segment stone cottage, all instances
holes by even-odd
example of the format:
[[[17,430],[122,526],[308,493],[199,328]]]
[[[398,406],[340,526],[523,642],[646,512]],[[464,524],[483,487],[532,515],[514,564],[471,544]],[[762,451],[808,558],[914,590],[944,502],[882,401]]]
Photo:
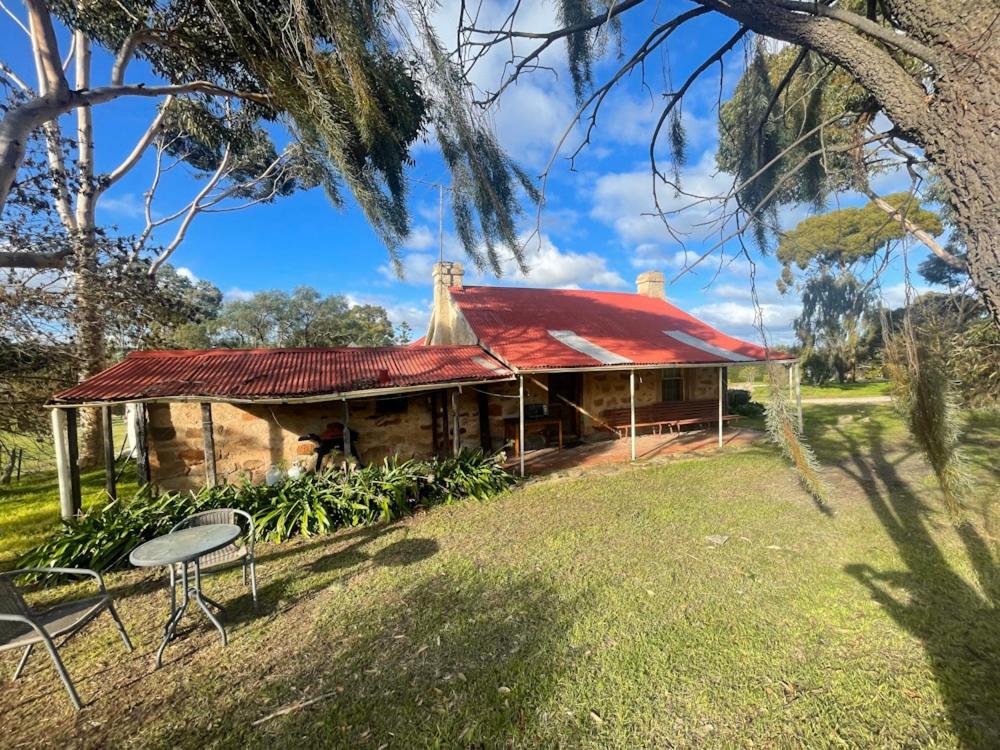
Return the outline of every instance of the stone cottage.
[[[728,365],[780,360],[795,374],[794,359],[726,335],[668,302],[662,272],[640,273],[635,293],[480,286],[466,286],[460,263],[444,262],[433,266],[434,305],[426,337],[406,347],[137,352],[105,371],[53,397],[52,416],[65,513],[79,507],[76,462],[76,408],[102,407],[110,425],[109,406],[127,403],[134,418],[140,476],[166,489],[192,489],[208,482],[264,479],[268,471],[314,469],[319,447],[333,445],[367,463],[391,455],[423,457],[448,454],[467,447],[505,448],[517,456],[543,445],[564,447],[577,442],[632,436],[642,430],[680,430],[688,426],[716,425],[720,436],[727,420],[725,392]]]

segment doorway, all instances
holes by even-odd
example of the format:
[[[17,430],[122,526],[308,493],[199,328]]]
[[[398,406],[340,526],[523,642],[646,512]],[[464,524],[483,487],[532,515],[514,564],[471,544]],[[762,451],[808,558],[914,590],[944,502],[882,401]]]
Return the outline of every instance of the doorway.
[[[582,373],[549,373],[548,378],[548,391],[549,415],[561,419],[564,438],[580,438],[580,415],[578,411],[560,398],[560,396],[575,404],[580,404],[582,393]]]

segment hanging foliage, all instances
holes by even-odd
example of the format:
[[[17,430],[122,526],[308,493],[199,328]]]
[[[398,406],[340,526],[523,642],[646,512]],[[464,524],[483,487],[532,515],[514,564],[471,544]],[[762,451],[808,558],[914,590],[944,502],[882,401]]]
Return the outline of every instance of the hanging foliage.
[[[799,428],[796,408],[792,402],[791,395],[784,381],[782,367],[771,362],[767,367],[770,399],[767,407],[765,423],[768,434],[772,442],[779,446],[784,456],[791,462],[803,485],[818,505],[824,509],[828,507],[829,499],[829,488],[820,473],[819,464],[813,451],[805,441]]]
[[[971,482],[965,458],[959,444],[961,433],[957,396],[940,349],[932,345],[933,337],[925,340],[919,334],[908,314],[900,327],[894,331],[888,324],[883,323],[886,367],[892,386],[892,394],[895,405],[908,424],[911,433],[930,465],[942,491],[949,511],[956,515]]]

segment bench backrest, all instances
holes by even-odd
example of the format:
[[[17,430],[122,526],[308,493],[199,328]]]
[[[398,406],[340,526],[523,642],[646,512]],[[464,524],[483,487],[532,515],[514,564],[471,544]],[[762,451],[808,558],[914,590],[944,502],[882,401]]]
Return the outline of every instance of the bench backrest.
[[[636,422],[640,423],[690,419],[715,419],[718,415],[718,401],[713,399],[703,400],[658,403],[636,407]],[[626,424],[631,422],[631,409],[624,409],[612,409],[604,411],[601,415],[612,424]]]

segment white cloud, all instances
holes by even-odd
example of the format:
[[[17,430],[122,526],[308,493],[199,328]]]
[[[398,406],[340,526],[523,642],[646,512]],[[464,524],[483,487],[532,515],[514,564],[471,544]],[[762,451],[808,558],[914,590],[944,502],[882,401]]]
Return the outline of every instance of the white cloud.
[[[436,246],[438,241],[436,232],[432,232],[428,227],[421,225],[412,230],[405,240],[403,246],[408,249],[415,250],[427,250]]]
[[[114,215],[131,218],[136,218],[144,215],[144,203],[142,199],[134,193],[129,192],[116,195],[105,194],[99,201],[98,205],[99,211],[105,211]]]
[[[403,276],[401,280],[391,262],[381,265],[378,269],[379,273],[389,282],[394,283],[404,282],[419,285],[431,283],[433,266],[436,261],[436,255],[422,252],[412,252],[402,255]],[[446,248],[448,245],[448,239],[446,235]]]
[[[906,282],[900,282],[898,283],[881,289],[881,297],[884,305],[891,309],[899,308],[906,304]],[[927,292],[936,291],[930,287],[925,285],[919,285],[911,287],[911,300]]]
[[[176,274],[181,277],[186,279],[193,284],[198,282],[200,279],[187,267],[182,266],[175,269]]]
[[[597,177],[592,192],[591,217],[613,228],[623,242],[630,244],[676,241],[657,213],[652,190],[653,184],[648,168],[629,172],[610,173]],[[713,152],[705,151],[697,163],[681,171],[681,187],[685,194],[679,194],[668,186],[658,185],[660,207],[672,231],[683,240],[706,240],[718,235],[723,206],[718,198],[732,186],[732,176],[717,172]]]
[[[547,235],[542,235],[540,241],[530,243],[524,254],[524,261],[528,272],[523,275],[512,257],[502,261],[503,275],[499,283],[508,285],[553,288],[581,288],[614,289],[628,287],[627,283],[619,273],[608,267],[606,259],[596,253],[563,251],[556,247]],[[488,284],[498,283],[491,275],[485,275],[473,269],[466,275],[473,281],[481,281]]]
[[[701,319],[714,325],[755,326],[756,314],[754,307],[751,303],[730,302],[707,303],[692,308],[692,314]],[[800,304],[761,303],[761,311],[764,324],[769,327],[790,328],[792,322],[801,310]]]
[[[255,293],[235,286],[234,286],[224,292],[223,296],[224,302],[237,301],[244,301],[253,297]]]

